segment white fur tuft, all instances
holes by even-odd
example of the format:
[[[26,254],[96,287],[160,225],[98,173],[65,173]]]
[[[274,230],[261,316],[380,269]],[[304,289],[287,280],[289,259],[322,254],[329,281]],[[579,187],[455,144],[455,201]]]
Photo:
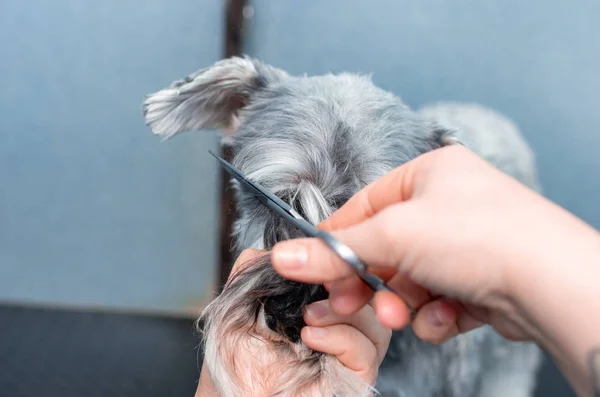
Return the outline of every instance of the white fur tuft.
[[[146,123],[151,128],[152,132],[167,139],[178,133],[206,128],[228,128],[235,122],[235,111],[244,104],[238,101],[250,92],[258,74],[254,64],[249,58],[231,58],[218,62],[210,68],[202,69],[184,79],[175,82],[167,88],[147,96],[143,106],[143,111]]]

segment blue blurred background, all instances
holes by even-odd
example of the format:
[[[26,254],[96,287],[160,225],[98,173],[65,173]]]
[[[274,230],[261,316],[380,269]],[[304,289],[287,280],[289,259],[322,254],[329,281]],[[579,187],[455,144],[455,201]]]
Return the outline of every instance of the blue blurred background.
[[[214,281],[217,243],[218,185],[215,163],[206,154],[207,149],[217,149],[217,136],[215,131],[184,135],[163,144],[144,124],[141,107],[145,95],[158,90],[178,78],[221,57],[223,10],[216,1],[118,1],[86,2],[71,0],[21,2],[9,0],[0,4],[0,299],[55,305],[149,311],[181,312],[197,306],[211,297]]]
[[[0,1],[0,301],[57,306],[177,313],[195,311],[214,291],[217,270],[219,190],[216,165],[205,153],[218,147],[216,131],[189,133],[163,143],[145,127],[140,109],[144,96],[222,57],[224,2],[213,0],[106,0],[98,3],[75,0]],[[376,84],[397,94],[414,107],[442,99],[476,102],[496,109],[514,119],[537,154],[544,194],[600,229],[600,184],[597,175],[600,168],[600,116],[598,96],[600,89],[600,2],[593,0],[472,1],[462,0],[342,1],[296,2],[253,0],[246,9],[245,52],[294,74],[318,74],[343,71],[371,73]]]

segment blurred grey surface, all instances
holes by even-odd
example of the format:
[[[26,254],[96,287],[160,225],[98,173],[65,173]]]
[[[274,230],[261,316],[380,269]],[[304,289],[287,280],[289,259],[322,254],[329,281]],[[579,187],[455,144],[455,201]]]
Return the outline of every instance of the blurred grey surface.
[[[198,337],[191,320],[136,315],[127,315],[110,313],[39,309],[0,305],[0,324],[3,324],[0,343],[0,397],[176,397],[193,396],[196,389],[202,357],[198,349]]]
[[[210,297],[215,270],[218,180],[215,161],[203,153],[218,146],[216,132],[191,133],[163,143],[144,124],[141,108],[144,95],[160,89],[205,64],[213,63],[222,55],[222,8],[219,1],[170,0],[82,2],[78,0],[34,1],[3,0],[0,9],[0,300],[87,307],[91,306],[148,311],[181,311]]]

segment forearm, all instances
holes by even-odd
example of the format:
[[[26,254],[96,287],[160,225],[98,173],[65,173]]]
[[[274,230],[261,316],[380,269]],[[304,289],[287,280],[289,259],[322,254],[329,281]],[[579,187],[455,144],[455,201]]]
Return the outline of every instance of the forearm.
[[[553,358],[573,387],[579,396],[593,396],[592,385],[593,374],[590,365],[590,356],[594,351],[600,349],[600,234],[574,217],[564,213],[560,223],[553,229],[556,233],[543,236],[547,241],[541,258],[543,262],[529,267],[530,275],[521,279],[529,281],[520,283],[517,295],[520,308],[531,321],[538,341]]]
[[[589,359],[591,354],[600,348],[600,299],[599,288],[600,274],[595,274],[595,280],[589,279],[585,280],[585,284],[596,284],[592,285],[579,285],[563,286],[562,290],[557,286],[554,292],[555,294],[551,299],[548,295],[553,295],[553,291],[547,291],[547,296],[543,297],[548,303],[540,306],[537,310],[530,310],[540,329],[540,343],[553,357],[555,361],[571,384],[580,396],[593,396],[592,389],[592,376]],[[572,295],[573,299],[566,298],[567,294]],[[557,285],[561,281],[557,280]]]

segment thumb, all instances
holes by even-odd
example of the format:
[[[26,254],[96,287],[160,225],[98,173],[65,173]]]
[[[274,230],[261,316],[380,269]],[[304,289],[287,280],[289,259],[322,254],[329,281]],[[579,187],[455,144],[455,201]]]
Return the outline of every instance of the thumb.
[[[413,203],[408,202],[392,205],[372,217],[354,226],[330,233],[351,248],[366,265],[374,267],[398,267],[402,261],[415,236],[416,214]],[[351,266],[339,258],[335,252],[319,239],[315,238],[304,238],[284,241],[277,244],[272,248],[271,261],[276,271],[286,278],[307,283],[325,283],[341,279],[355,274]]]

